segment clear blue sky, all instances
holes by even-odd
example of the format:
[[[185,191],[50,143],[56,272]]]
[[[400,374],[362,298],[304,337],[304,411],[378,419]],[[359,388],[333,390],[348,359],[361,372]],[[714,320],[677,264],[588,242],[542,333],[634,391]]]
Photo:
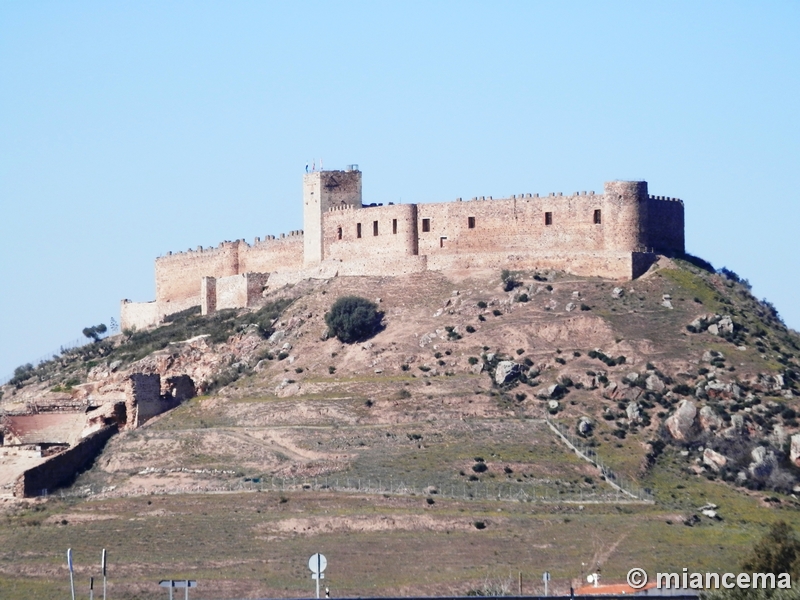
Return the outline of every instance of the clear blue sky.
[[[323,157],[326,169],[357,162],[364,173],[364,201],[430,202],[482,195],[601,189],[607,179],[646,179],[652,193],[685,199],[687,250],[750,279],[756,294],[772,301],[790,326],[800,328],[797,249],[800,230],[800,2],[285,2],[31,2],[0,2],[0,377],[81,335],[82,327],[118,318],[120,298],[145,301],[154,299],[153,259],[163,253],[301,228],[301,176],[306,160]]]

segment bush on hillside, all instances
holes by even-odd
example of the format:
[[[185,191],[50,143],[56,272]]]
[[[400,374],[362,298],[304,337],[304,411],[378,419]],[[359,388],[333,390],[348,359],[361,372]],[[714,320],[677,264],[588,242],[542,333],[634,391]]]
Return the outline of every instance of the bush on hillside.
[[[330,310],[325,316],[325,321],[331,333],[344,343],[354,343],[368,339],[380,331],[383,313],[379,311],[376,304],[364,298],[355,296],[346,296],[338,299],[332,306]]]

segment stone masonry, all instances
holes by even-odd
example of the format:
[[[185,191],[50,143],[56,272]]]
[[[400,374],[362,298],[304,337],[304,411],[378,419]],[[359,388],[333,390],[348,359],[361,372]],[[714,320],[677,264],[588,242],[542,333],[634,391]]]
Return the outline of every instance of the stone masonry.
[[[218,247],[168,254],[155,260],[156,300],[148,303],[121,302],[122,329],[142,328],[160,323],[164,316],[199,305],[205,315],[220,309],[257,306],[265,290],[309,278],[327,278],[337,276],[394,276],[430,270],[440,271],[491,268],[564,270],[575,274],[621,280],[633,279],[647,270],[659,253],[671,254],[684,252],[684,208],[682,200],[650,195],[645,181],[616,181],[605,183],[603,193],[580,192],[570,195],[521,194],[501,199],[483,197],[446,203],[387,205],[362,203],[362,174],[354,164],[344,171],[323,171],[304,174],[303,188],[304,229],[256,240],[252,245],[242,240],[221,243]]]

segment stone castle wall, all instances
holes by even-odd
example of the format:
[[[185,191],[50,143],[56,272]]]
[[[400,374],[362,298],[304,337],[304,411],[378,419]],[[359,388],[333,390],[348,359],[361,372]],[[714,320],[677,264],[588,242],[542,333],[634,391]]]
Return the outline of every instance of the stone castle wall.
[[[304,229],[279,238],[269,237],[250,245],[241,240],[223,243],[216,248],[162,256],[156,260],[156,303],[122,303],[122,325],[139,327],[155,324],[166,315],[200,304],[204,315],[220,309],[258,305],[266,286],[274,287],[308,278],[326,278],[339,275],[398,275],[423,271],[478,268],[559,269],[577,274],[627,280],[644,273],[659,252],[684,252],[684,212],[681,200],[648,195],[647,182],[616,181],[605,183],[603,193],[581,192],[565,196],[561,194],[522,194],[503,199],[481,198],[437,204],[361,205],[361,172],[352,170],[309,173],[303,177]]]

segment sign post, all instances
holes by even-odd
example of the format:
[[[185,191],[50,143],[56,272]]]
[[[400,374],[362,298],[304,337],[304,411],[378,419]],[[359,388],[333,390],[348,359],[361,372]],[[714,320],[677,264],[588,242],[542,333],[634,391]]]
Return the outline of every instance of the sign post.
[[[546,571],[543,574],[543,580],[545,588],[545,592],[544,595],[546,596],[550,595],[548,593],[548,583],[550,579],[550,573]]]
[[[320,599],[320,580],[324,578],[324,571],[327,566],[327,560],[325,556],[319,553],[316,553],[309,558],[308,566],[312,573],[312,579],[316,580],[316,598]]]
[[[90,597],[89,595],[90,600],[93,600],[93,591],[94,581],[94,577],[90,577]]]
[[[106,600],[106,594],[107,572],[107,553],[106,549],[103,549],[101,555],[101,565],[103,580],[103,600]]]
[[[169,596],[170,600],[173,600],[173,588],[185,588],[185,600],[188,600],[188,592],[189,588],[197,587],[197,582],[194,580],[161,580],[159,583],[160,586],[169,588]]]
[[[72,550],[70,547],[67,551],[67,556],[68,566],[70,577],[71,596],[72,600],[75,600],[75,589],[74,582],[73,567]]]

